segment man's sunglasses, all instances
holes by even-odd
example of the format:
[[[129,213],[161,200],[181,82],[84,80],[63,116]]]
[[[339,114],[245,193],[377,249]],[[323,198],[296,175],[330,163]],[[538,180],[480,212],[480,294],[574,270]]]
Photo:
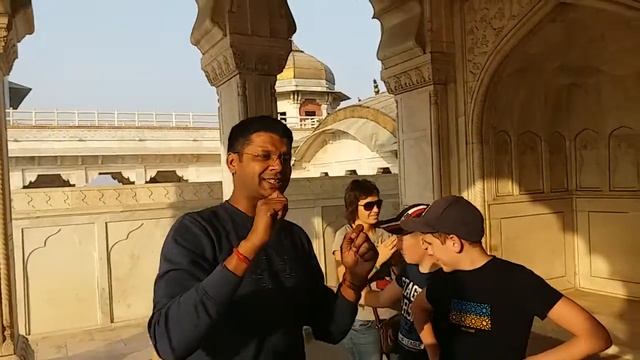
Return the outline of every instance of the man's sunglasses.
[[[379,200],[371,201],[366,202],[362,204],[358,204],[358,205],[363,207],[365,211],[371,211],[376,207],[379,209],[377,210],[381,210],[382,205],[384,200],[380,199]]]

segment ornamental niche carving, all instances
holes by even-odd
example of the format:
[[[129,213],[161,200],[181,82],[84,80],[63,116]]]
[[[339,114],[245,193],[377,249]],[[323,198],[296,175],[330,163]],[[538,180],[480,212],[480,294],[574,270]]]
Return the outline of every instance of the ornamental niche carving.
[[[504,37],[540,0],[469,0],[464,5],[467,83],[477,81],[488,57]],[[476,87],[471,84],[467,88],[469,101]]]

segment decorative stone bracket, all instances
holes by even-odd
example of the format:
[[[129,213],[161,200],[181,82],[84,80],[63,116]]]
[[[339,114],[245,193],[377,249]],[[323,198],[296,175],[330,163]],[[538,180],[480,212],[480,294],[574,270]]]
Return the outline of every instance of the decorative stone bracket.
[[[30,0],[15,1],[5,0],[0,2],[0,70],[6,77],[10,72],[14,63],[17,58],[17,45],[25,36],[34,33],[34,24],[33,13]]]
[[[453,76],[453,70],[451,57],[445,54],[437,54],[437,56],[425,54],[382,71],[382,77],[389,92],[395,95],[407,92],[430,85],[445,85]]]
[[[201,63],[207,79],[212,86],[217,87],[236,75],[249,73],[251,74],[276,76],[284,67],[291,49],[291,41],[287,39],[268,39],[239,35],[231,35],[222,39],[203,55]]]
[[[449,40],[447,36],[448,32],[444,30],[449,24],[446,19],[431,19],[430,16],[439,16],[451,11],[450,4],[441,0],[430,1],[418,0],[403,1],[397,0],[370,0],[374,10],[374,15],[381,23],[381,39],[378,51],[378,57],[384,65],[381,76],[389,92],[395,95],[415,90],[430,85],[444,84],[453,79],[453,56],[443,44],[447,44]]]
[[[191,37],[191,41],[202,53],[201,65],[209,82],[212,86],[218,87],[236,75],[247,73],[257,75],[275,76],[281,72],[285,65],[291,49],[291,38],[297,29],[286,0],[251,0],[243,2],[224,0],[198,0],[198,13]]]

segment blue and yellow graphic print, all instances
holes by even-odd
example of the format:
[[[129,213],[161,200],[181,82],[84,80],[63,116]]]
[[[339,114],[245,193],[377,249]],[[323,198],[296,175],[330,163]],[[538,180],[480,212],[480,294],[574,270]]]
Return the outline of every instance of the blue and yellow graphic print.
[[[450,322],[470,329],[487,330],[491,330],[491,309],[490,305],[471,302],[453,299],[451,305],[449,317]]]

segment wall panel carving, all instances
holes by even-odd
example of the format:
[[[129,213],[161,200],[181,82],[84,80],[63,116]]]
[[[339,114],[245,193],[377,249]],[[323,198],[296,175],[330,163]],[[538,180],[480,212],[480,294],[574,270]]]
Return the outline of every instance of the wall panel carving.
[[[488,223],[489,228],[492,235],[489,241],[489,247],[492,253],[509,260],[525,265],[547,280],[553,286],[559,289],[565,289],[573,287],[575,266],[574,259],[575,246],[573,233],[568,230],[573,228],[572,200],[568,198],[550,200],[528,201],[503,202],[491,204],[489,208],[490,216]]]
[[[495,134],[494,145],[495,177],[496,185],[496,194],[499,196],[513,195],[513,170],[512,147],[511,138],[507,132],[502,131]]]
[[[589,238],[591,257],[591,276],[607,279],[616,279],[640,284],[640,266],[635,262],[619,262],[615,260],[626,257],[638,259],[640,255],[640,248],[637,244],[637,235],[640,230],[640,214],[631,212],[627,213],[618,213],[593,211],[589,213]]]
[[[548,141],[548,163],[550,183],[550,188],[551,192],[560,192],[568,190],[568,168],[566,139],[560,132],[554,132],[550,137]]]
[[[94,326],[99,323],[98,295],[97,291],[96,234],[93,224],[72,224],[60,226],[25,228],[22,233],[24,252],[24,291],[26,299],[28,334],[36,334],[45,332]]]
[[[633,198],[584,198],[576,200],[578,252],[580,265],[579,269],[580,281],[582,287],[636,298],[640,297],[640,264],[637,260],[640,255],[640,246],[638,246],[637,235],[640,230],[640,200]]]
[[[501,230],[502,256],[518,263],[525,265],[546,279],[554,279],[566,276],[565,256],[548,256],[548,254],[565,254],[565,239],[564,218],[568,214],[560,213],[548,213],[546,214],[534,214],[501,219]],[[536,228],[537,232],[531,232],[530,228]]]
[[[518,177],[519,193],[523,194],[540,193],[544,192],[543,177],[543,164],[542,141],[540,137],[534,132],[528,131],[518,135],[517,151]]]
[[[161,248],[165,237],[176,218],[170,217],[145,220],[117,221],[107,223],[107,234],[110,281],[111,288],[113,321],[118,322],[146,318],[152,310],[153,280],[157,273]]]
[[[640,190],[640,132],[628,127],[621,127],[611,132],[609,139],[609,163],[610,185],[610,190],[618,190],[627,191]]]
[[[577,134],[575,138],[576,170],[577,190],[598,190],[602,189],[602,180],[603,168],[601,160],[601,154],[602,148],[598,133],[591,129],[585,129]]]

